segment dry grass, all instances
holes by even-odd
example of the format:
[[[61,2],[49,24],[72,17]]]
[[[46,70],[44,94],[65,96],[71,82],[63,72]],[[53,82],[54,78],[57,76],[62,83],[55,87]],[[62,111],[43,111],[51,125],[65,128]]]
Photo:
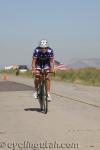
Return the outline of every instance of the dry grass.
[[[68,82],[82,84],[84,84],[96,86],[100,86],[100,69],[94,68],[86,68],[82,69],[76,69],[78,70],[71,69],[64,71],[57,71],[55,76],[56,77],[52,76],[52,79],[57,80]],[[20,74],[18,75],[20,76],[27,77],[25,76],[32,78],[32,74],[31,71],[28,71],[28,72]],[[6,73],[16,75],[16,71],[14,70],[7,71],[2,70],[1,72],[0,70],[0,73],[4,74],[6,72]]]

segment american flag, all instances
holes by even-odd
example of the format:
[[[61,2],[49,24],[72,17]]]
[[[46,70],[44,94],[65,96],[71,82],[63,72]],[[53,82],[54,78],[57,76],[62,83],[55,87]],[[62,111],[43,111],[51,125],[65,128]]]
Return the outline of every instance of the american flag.
[[[67,69],[64,65],[64,64],[60,62],[55,60],[55,69],[58,70],[66,70]]]

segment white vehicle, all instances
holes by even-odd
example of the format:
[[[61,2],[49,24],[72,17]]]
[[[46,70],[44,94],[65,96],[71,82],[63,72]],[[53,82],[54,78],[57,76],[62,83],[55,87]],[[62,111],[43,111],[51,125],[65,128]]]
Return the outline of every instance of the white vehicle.
[[[20,73],[24,73],[28,71],[28,69],[27,65],[19,65],[16,70],[16,75],[18,75]]]

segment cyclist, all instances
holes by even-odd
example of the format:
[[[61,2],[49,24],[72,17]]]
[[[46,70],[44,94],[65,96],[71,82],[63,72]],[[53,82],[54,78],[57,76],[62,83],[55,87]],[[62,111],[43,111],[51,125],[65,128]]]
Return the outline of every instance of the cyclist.
[[[49,47],[48,42],[48,41],[43,39],[43,40],[40,41],[38,47],[35,48],[35,50],[33,50],[32,63],[32,72],[35,76],[34,84],[35,86],[34,98],[36,99],[38,98],[37,96],[37,92],[40,76],[40,72],[41,66],[43,63],[43,66],[46,72],[45,79],[47,88],[48,96],[48,100],[51,101],[50,88],[50,79],[48,71],[49,72],[54,72],[54,54],[53,50]]]

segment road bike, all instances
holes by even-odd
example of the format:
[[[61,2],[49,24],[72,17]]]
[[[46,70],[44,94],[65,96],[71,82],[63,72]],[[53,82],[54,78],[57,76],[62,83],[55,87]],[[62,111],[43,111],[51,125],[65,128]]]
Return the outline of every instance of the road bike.
[[[40,105],[40,110],[46,114],[47,114],[48,110],[48,96],[46,83],[45,79],[46,71],[44,68],[41,68],[40,73],[40,79],[38,88],[37,92]]]

